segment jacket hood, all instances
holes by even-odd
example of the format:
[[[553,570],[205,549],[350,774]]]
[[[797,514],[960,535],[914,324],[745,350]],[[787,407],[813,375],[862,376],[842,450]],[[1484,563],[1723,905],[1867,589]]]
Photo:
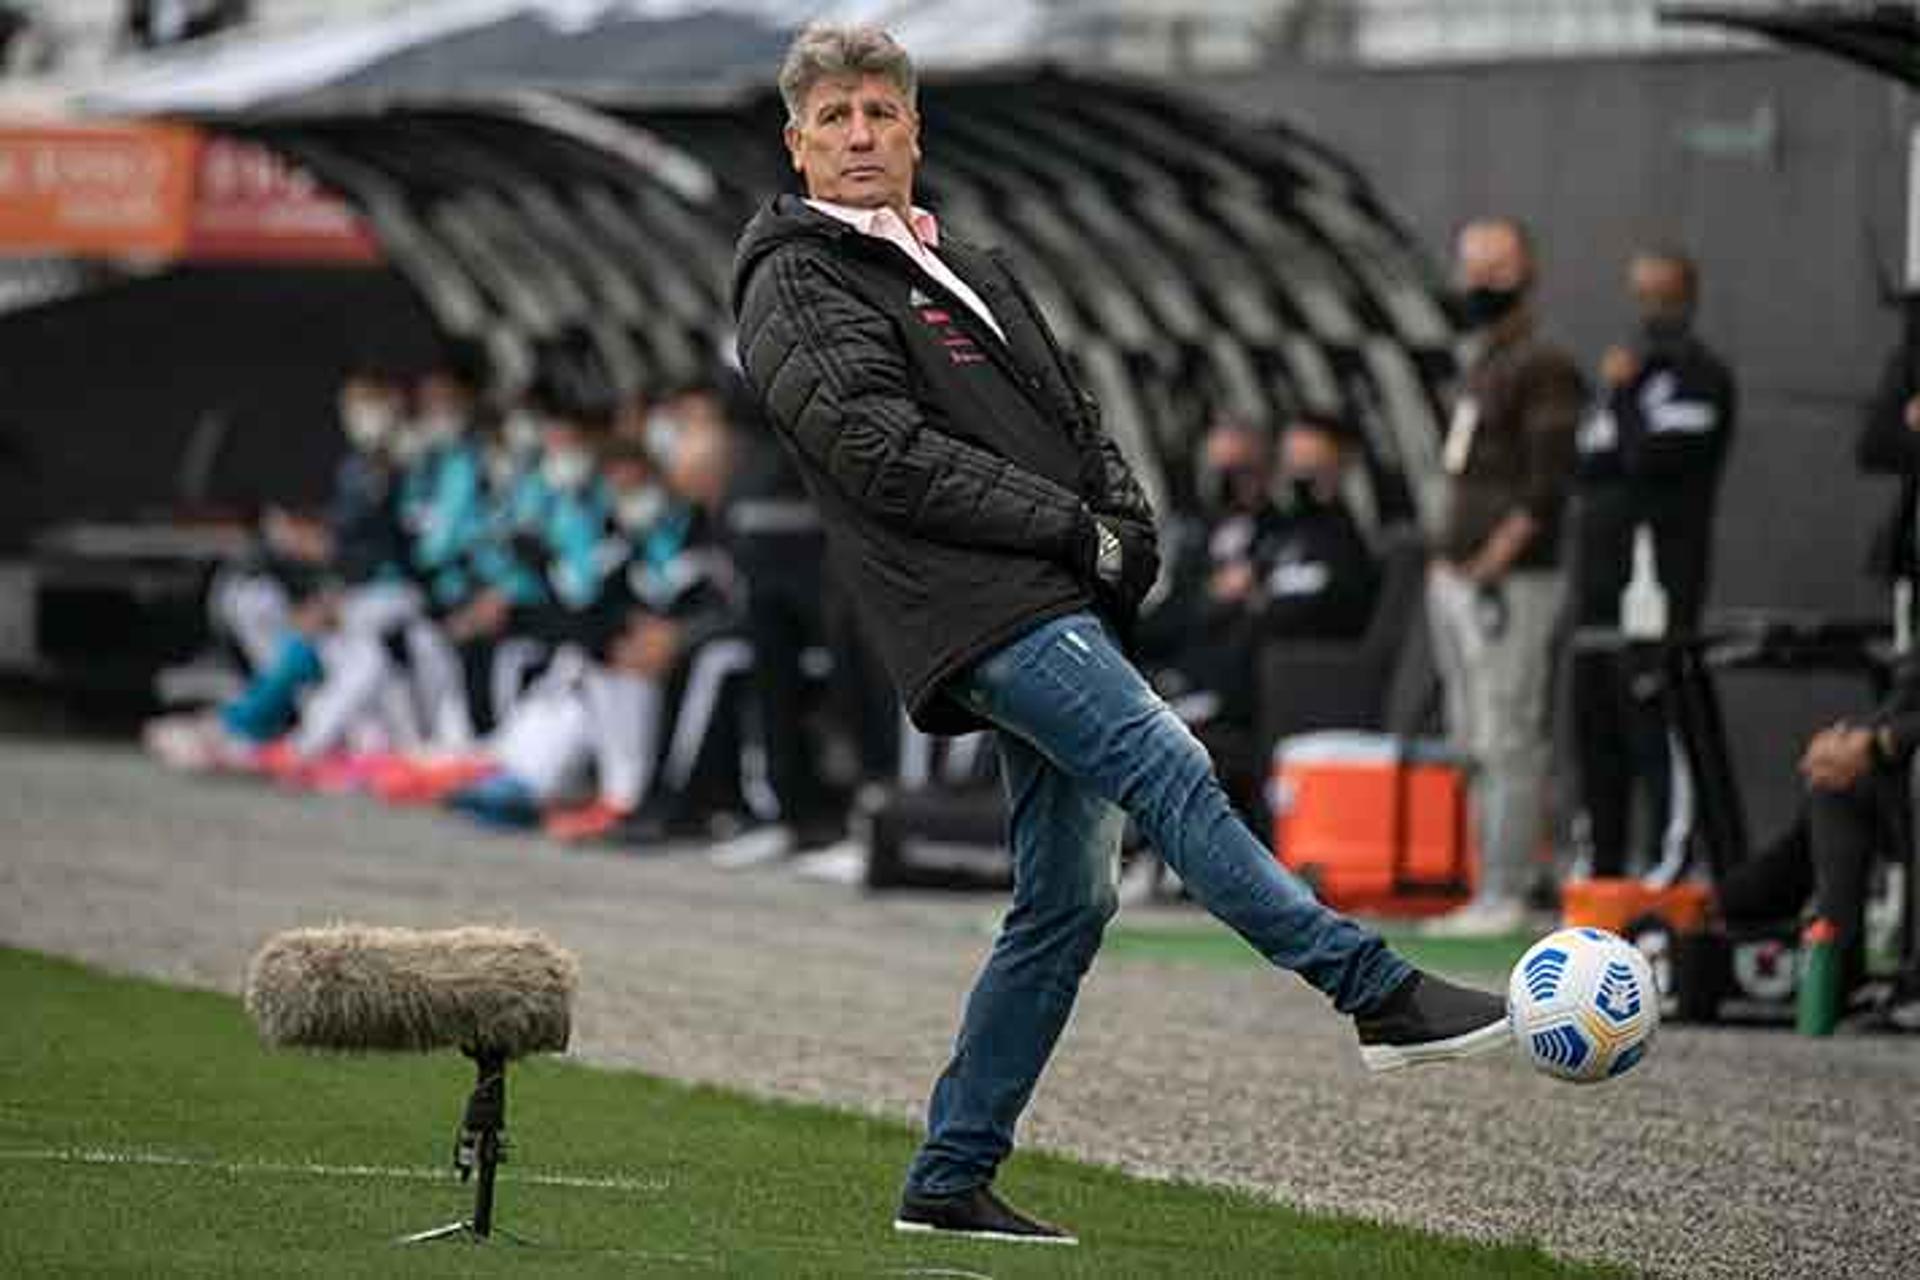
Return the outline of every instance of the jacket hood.
[[[810,239],[829,241],[855,233],[853,228],[810,207],[797,195],[788,193],[776,196],[765,204],[746,225],[736,246],[730,294],[733,311],[737,316],[751,275],[761,260],[778,247],[797,240]]]

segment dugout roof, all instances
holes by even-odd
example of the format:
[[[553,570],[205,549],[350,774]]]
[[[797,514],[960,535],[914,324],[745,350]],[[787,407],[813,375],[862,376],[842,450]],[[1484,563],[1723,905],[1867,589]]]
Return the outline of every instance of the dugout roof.
[[[1433,269],[1357,173],[1338,157],[1292,129],[1254,126],[1151,87],[1031,70],[938,77],[921,88],[927,154],[917,194],[959,234],[1008,249],[1102,403],[1114,433],[1161,493],[1209,416],[1223,411],[1272,421],[1299,407],[1347,413],[1372,445],[1376,501],[1427,506],[1437,469],[1437,387],[1450,369],[1452,336]],[[508,387],[523,383],[543,361],[569,360],[616,391],[677,381],[709,368],[729,342],[726,291],[734,237],[759,201],[794,184],[779,137],[784,115],[771,89],[658,99],[522,91],[464,99],[353,98],[186,118],[202,128],[255,140],[300,163],[362,213],[389,263],[411,283],[443,330],[484,341]]]

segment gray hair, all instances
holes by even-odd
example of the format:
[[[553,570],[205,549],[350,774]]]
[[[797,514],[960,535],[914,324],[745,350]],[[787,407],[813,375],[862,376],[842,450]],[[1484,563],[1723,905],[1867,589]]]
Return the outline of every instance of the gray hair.
[[[916,103],[917,79],[910,57],[886,30],[874,25],[814,23],[802,30],[788,49],[777,80],[790,122],[800,124],[808,96],[819,81],[845,77],[879,76],[893,83],[910,105]]]

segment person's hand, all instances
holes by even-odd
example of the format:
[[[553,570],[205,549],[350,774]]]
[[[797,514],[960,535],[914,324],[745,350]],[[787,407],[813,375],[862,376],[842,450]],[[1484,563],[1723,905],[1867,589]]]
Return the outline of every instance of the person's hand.
[[[1523,511],[1517,511],[1503,519],[1489,536],[1476,554],[1458,567],[1458,571],[1475,585],[1486,586],[1502,580],[1533,538],[1536,526],[1533,516]]]
[[[448,617],[445,627],[448,636],[457,643],[498,635],[505,627],[511,608],[510,602],[500,591],[490,589],[484,592]]]
[[[1616,389],[1629,385],[1640,373],[1641,365],[1638,356],[1629,348],[1619,345],[1608,347],[1601,360],[1599,370],[1602,381],[1610,388]]]
[[[1117,540],[1120,552],[1117,576],[1111,581],[1101,581],[1100,589],[1122,615],[1129,618],[1136,614],[1157,580],[1161,563],[1157,534],[1150,524],[1127,519],[1102,517],[1102,521]]]
[[[1842,723],[1816,734],[1810,742],[1800,764],[1801,772],[1812,789],[1823,791],[1845,791],[1856,785],[1872,769],[1874,735],[1872,729],[1849,726]]]
[[[1470,583],[1477,586],[1487,586],[1498,582],[1504,575],[1506,566],[1502,558],[1492,552],[1491,548],[1483,548],[1478,554],[1452,567]]]
[[[680,652],[684,632],[678,623],[642,615],[632,623],[613,645],[609,653],[609,663],[618,669],[633,674],[656,678],[664,676],[670,671]]]
[[[1908,400],[1904,408],[1903,416],[1906,427],[1911,431],[1920,432],[1920,394]]]
[[[1215,571],[1210,580],[1208,590],[1211,598],[1219,603],[1237,604],[1247,599],[1254,587],[1256,575],[1252,563],[1242,560],[1228,564]]]
[[[1102,600],[1125,614],[1134,614],[1157,578],[1160,564],[1157,538],[1151,525],[1121,517],[1098,515],[1088,512],[1072,563],[1079,577]]]
[[[337,628],[340,615],[341,597],[338,592],[327,591],[317,594],[299,603],[291,612],[290,621],[295,629],[310,639],[327,633]]]
[[[1491,539],[1474,555],[1454,568],[1457,572],[1475,586],[1490,586],[1498,583],[1504,578],[1511,565],[1511,555],[1502,540],[1496,537]]]

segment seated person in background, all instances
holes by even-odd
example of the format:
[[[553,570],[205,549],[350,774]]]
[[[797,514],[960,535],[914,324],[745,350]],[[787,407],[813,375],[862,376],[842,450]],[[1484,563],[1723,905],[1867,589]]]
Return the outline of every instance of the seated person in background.
[[[404,554],[394,496],[398,442],[406,411],[406,394],[398,377],[372,362],[356,367],[341,384],[336,401],[339,425],[347,447],[335,470],[332,492],[322,514],[308,515],[270,504],[260,519],[258,553],[250,564],[221,572],[209,600],[214,625],[234,642],[253,674],[262,671],[279,653],[292,605],[392,571]]]
[[[540,628],[550,606],[572,611],[590,608],[600,594],[604,570],[600,545],[609,513],[608,495],[599,471],[598,453],[608,436],[609,409],[589,404],[570,406],[552,403],[539,418],[543,443],[538,468],[512,477],[507,487],[490,493],[481,528],[467,557],[467,574],[474,588],[468,599],[444,617],[441,629],[458,654],[468,715],[477,733],[490,733],[518,694],[517,674],[532,664],[529,652],[544,652],[547,641]]]
[[[545,479],[542,466],[547,424],[558,401],[538,386],[509,407],[496,429],[483,434],[484,490],[489,509],[489,533],[497,539],[536,533],[545,517],[553,495]]]
[[[621,579],[625,623],[605,650],[605,666],[619,678],[662,691],[663,715],[649,742],[665,744],[637,806],[623,809],[618,823],[584,832],[586,836],[626,844],[647,844],[682,830],[704,829],[705,816],[691,792],[721,713],[736,714],[741,701],[725,697],[729,684],[743,685],[753,663],[753,649],[744,632],[744,603],[737,572],[717,538],[719,511],[729,484],[732,462],[731,431],[723,417],[699,412],[683,419],[662,457],[664,485],[656,486],[658,513]],[[618,720],[611,727],[616,745],[625,727]],[[660,539],[674,545],[666,555]]]
[[[1371,620],[1380,585],[1380,564],[1344,498],[1346,479],[1355,454],[1355,438],[1346,424],[1332,417],[1302,414],[1287,426],[1280,441],[1281,523],[1259,548],[1256,565],[1259,576],[1251,591],[1259,640],[1358,640]]]
[[[495,826],[532,826],[567,798],[591,763],[597,768],[601,794],[596,807],[624,814],[639,803],[649,749],[610,750],[608,727],[617,723],[634,735],[648,734],[658,712],[640,693],[614,678],[604,662],[626,620],[628,595],[621,579],[638,557],[672,555],[679,545],[650,461],[639,442],[577,430],[573,420],[600,414],[563,409],[547,419],[548,452],[540,469],[554,507],[567,506],[574,517],[543,526],[537,539],[516,538],[517,553],[536,581],[552,580],[553,590],[541,593],[538,603],[509,607],[498,624],[549,647],[552,657],[540,679],[508,710],[484,754],[489,767],[479,780],[448,797],[450,806]]]
[[[503,467],[504,431],[479,425],[480,367],[452,354],[421,382],[421,410],[401,436],[403,454],[412,458],[399,483],[401,522],[412,534],[407,558],[420,584],[408,597],[414,606],[370,626],[344,625],[323,685],[310,701],[279,773],[285,780],[328,788],[370,785],[384,793],[405,790],[421,771],[466,758],[476,733],[490,729],[494,705],[511,692],[499,669],[514,677],[537,659],[538,647],[513,636],[514,610],[538,605],[548,594],[547,546],[591,546],[599,515],[590,498],[568,498],[520,465]],[[535,547],[530,565],[520,558],[523,540]],[[515,422],[523,445],[528,423]]]
[[[480,587],[472,573],[471,555],[486,530],[487,502],[482,445],[478,428],[481,398],[487,378],[484,356],[470,343],[453,344],[415,386],[415,414],[403,436],[406,467],[400,479],[399,502],[401,523],[411,539],[409,570],[425,595],[428,616],[407,627],[407,660],[420,704],[424,708],[428,739],[438,751],[453,753],[471,749],[474,733],[457,654],[447,643],[439,623],[470,602]]]
[[[598,592],[598,540],[606,515],[606,498],[597,476],[595,449],[605,433],[605,415],[590,404],[576,404],[542,386],[507,414],[497,431],[481,433],[474,447],[480,460],[478,496],[458,553],[440,557],[432,579],[436,615],[407,629],[407,662],[430,724],[432,749],[383,769],[372,787],[384,800],[432,803],[492,771],[492,762],[476,736],[491,732],[518,697],[527,678],[550,658],[552,644],[542,629],[550,607],[588,607]],[[468,498],[463,485],[451,487],[458,501]],[[415,521],[423,530],[438,524],[430,517]]]
[[[1876,856],[1901,856],[1910,845],[1911,797],[1908,781],[1916,747],[1920,745],[1920,688],[1909,674],[1894,697],[1865,722],[1840,722],[1812,736],[1798,767],[1809,789],[1798,818],[1781,837],[1727,875],[1716,889],[1720,917],[1733,926],[1770,924],[1798,916],[1810,904],[1814,917],[1831,923],[1842,965],[1842,992],[1856,992],[1866,976],[1865,911]],[[1920,1030],[1920,985],[1911,973],[1896,981],[1888,1012]]]
[[[568,842],[644,843],[662,836],[679,816],[674,801],[688,781],[726,673],[699,675],[700,666],[717,653],[708,644],[729,633],[734,620],[730,572],[713,544],[711,510],[699,500],[700,428],[661,439],[670,450],[663,475],[648,447],[618,440],[606,455],[606,477],[612,491],[614,549],[606,556],[611,568],[602,600],[577,634],[592,656],[582,684],[597,792],[587,804],[550,811],[544,824],[549,836]],[[751,652],[741,643],[735,664],[743,672]]]
[[[1893,693],[1864,721],[1841,721],[1813,736],[1799,762],[1809,792],[1796,822],[1775,843],[1742,864],[1718,886],[1719,913],[1731,924],[1761,924],[1797,916],[1811,899],[1814,915],[1833,924],[1842,961],[1844,989],[1852,990],[1864,975],[1864,911],[1875,853],[1902,855],[1912,848],[1914,796],[1909,782],[1920,737],[1920,668],[1910,656],[1896,674]],[[1920,498],[1920,395],[1916,395],[1908,355],[1902,348],[1891,357],[1856,442],[1856,459],[1863,472],[1900,475],[1902,488],[1876,552],[1875,570],[1894,580],[1913,576],[1916,506]],[[1888,1015],[1920,1028],[1920,975],[1905,973],[1896,984]]]
[[[1142,619],[1140,641],[1154,683],[1209,750],[1227,793],[1256,830],[1267,830],[1262,792],[1270,744],[1256,741],[1258,651],[1274,641],[1358,639],[1370,619],[1379,584],[1379,564],[1342,495],[1355,452],[1350,432],[1333,419],[1303,414],[1288,423],[1281,436],[1278,468],[1265,433],[1248,423],[1224,420],[1210,429],[1203,446],[1198,483],[1203,515],[1172,524],[1171,579],[1164,600]]]
[[[1192,724],[1218,723],[1251,729],[1256,719],[1255,662],[1260,645],[1274,640],[1357,640],[1370,619],[1379,584],[1378,562],[1342,496],[1353,441],[1344,426],[1331,418],[1301,414],[1283,430],[1277,475],[1265,435],[1247,423],[1224,421],[1207,433],[1199,482],[1204,517],[1181,529],[1167,601],[1142,624],[1144,648],[1155,657],[1155,682]]]
[[[1195,475],[1198,511],[1178,515],[1167,522],[1167,568],[1163,575],[1164,594],[1150,602],[1138,625],[1137,644],[1156,686],[1190,725],[1237,718],[1251,724],[1252,591],[1259,577],[1258,553],[1278,532],[1283,516],[1274,500],[1273,449],[1265,429],[1244,420],[1225,418],[1210,426],[1203,440]]]
[[[254,672],[246,690],[212,716],[166,717],[149,725],[148,747],[164,762],[178,768],[254,767],[256,751],[292,726],[301,696],[342,660],[337,648],[322,658],[330,638],[343,628],[369,629],[410,613],[417,603],[401,572],[406,555],[396,504],[396,455],[405,399],[397,380],[370,364],[348,375],[337,397],[341,428],[348,444],[325,515],[319,520],[270,508],[262,522],[263,557],[258,571],[228,574],[216,585],[212,604],[217,623],[234,638]]]
[[[674,693],[700,685],[700,664],[718,647],[707,644],[724,634],[732,611],[725,565],[717,561],[707,540],[708,514],[699,503],[710,452],[697,428],[675,438],[672,466],[663,484],[644,445],[627,437],[609,443],[600,466],[609,512],[591,562],[596,578],[592,598],[567,594],[529,625],[559,649],[552,667],[504,724],[494,745],[495,772],[451,797],[453,807],[494,825],[544,825],[556,839],[628,842],[658,834],[667,798],[688,779],[705,725],[693,725],[673,706]],[[581,804],[566,801],[589,768],[594,776],[593,794]],[[742,646],[734,664],[744,671],[747,654]],[[712,698],[699,700],[710,717]]]

